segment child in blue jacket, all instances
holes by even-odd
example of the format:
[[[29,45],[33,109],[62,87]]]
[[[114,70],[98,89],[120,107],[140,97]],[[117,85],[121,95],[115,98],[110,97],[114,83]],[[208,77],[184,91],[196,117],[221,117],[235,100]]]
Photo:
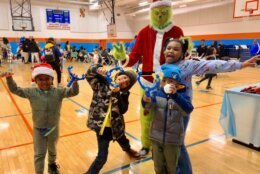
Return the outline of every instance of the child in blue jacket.
[[[179,84],[180,80],[180,68],[172,64],[165,64],[161,67],[164,76],[162,82],[160,89],[154,95],[153,99],[148,97],[144,95],[142,103],[144,108],[150,108],[154,110],[154,115],[152,121],[150,132],[150,137],[152,144],[152,151],[155,170],[156,174],[175,174],[179,156],[180,154],[180,146],[183,145],[185,132],[184,129],[183,118],[193,111],[193,107],[191,103],[190,97],[185,94],[185,86]]]

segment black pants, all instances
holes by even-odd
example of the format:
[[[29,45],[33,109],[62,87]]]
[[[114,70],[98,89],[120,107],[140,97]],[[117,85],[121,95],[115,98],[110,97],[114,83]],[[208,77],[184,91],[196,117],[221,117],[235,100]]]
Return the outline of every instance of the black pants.
[[[57,74],[58,83],[62,82],[61,81],[61,74],[60,63],[58,62],[48,62],[48,65],[49,63],[56,72]]]
[[[98,135],[98,133],[97,132],[98,150],[98,154],[96,158],[92,164],[91,165],[87,172],[87,174],[98,174],[107,160],[108,154],[108,150],[110,141],[113,139],[112,136],[112,132],[111,128],[106,127],[102,136]],[[124,151],[126,151],[130,150],[130,145],[129,141],[124,134],[123,136],[116,140]]]
[[[199,81],[200,83],[205,80],[208,79],[208,82],[207,87],[210,87],[211,85],[211,84],[213,77],[217,76],[217,74],[205,74],[204,78],[203,78]]]

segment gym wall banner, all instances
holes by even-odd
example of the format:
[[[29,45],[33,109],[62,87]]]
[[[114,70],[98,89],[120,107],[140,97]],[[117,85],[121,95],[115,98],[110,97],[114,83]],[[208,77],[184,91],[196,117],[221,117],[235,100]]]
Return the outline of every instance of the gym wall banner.
[[[47,29],[51,29],[66,30],[70,30],[70,14],[69,10],[50,9],[49,9],[46,9],[47,27]]]

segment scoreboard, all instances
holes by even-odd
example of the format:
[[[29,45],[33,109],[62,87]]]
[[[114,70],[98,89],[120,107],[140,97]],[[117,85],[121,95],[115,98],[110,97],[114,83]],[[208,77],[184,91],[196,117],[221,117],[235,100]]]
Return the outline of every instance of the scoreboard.
[[[70,29],[70,25],[69,27],[70,21],[70,11],[68,10],[51,9],[50,9],[46,9],[46,14],[47,28],[50,29],[66,29],[64,30]]]

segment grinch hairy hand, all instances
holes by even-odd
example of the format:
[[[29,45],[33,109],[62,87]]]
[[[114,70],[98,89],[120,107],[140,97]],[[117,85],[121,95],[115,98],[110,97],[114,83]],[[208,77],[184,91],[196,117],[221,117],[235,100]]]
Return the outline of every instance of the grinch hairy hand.
[[[116,60],[122,61],[126,59],[126,53],[123,43],[119,43],[121,44],[113,44],[112,54]]]

